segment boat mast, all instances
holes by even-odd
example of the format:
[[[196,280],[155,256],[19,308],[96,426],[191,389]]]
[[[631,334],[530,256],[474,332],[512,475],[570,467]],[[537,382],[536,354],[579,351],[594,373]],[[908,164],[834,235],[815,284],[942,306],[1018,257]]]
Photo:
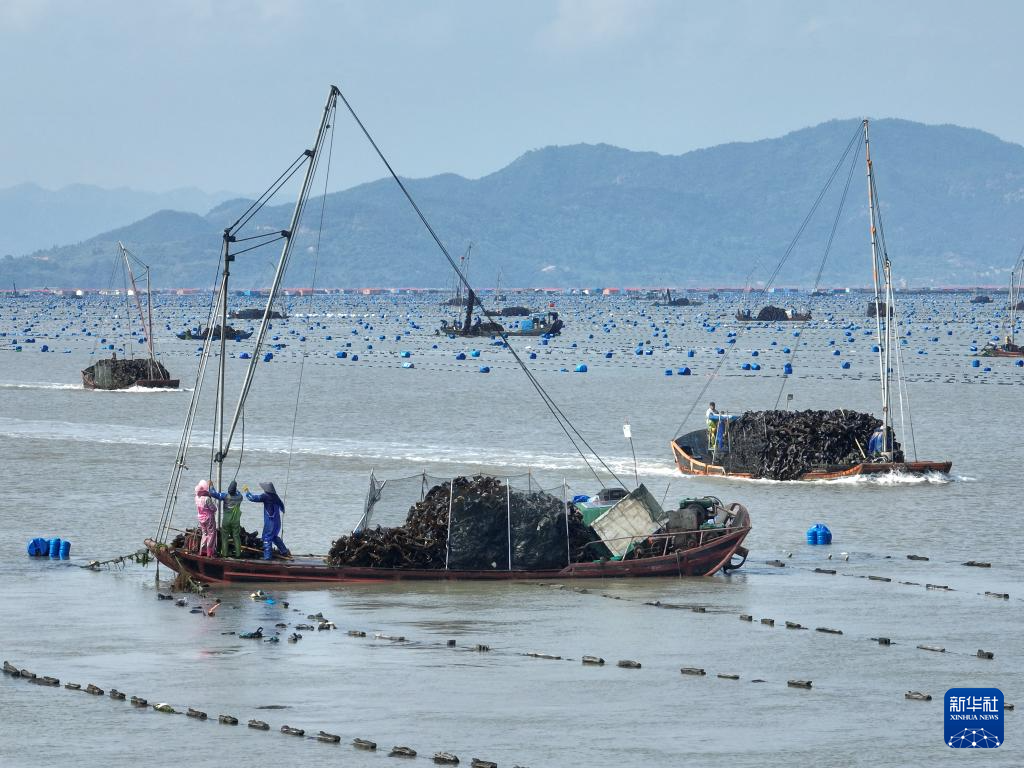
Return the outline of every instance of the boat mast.
[[[223,233],[222,252],[223,269],[219,291],[220,299],[218,310],[220,315],[220,341],[215,413],[217,438],[217,451],[213,461],[216,467],[216,487],[220,492],[224,492],[223,479],[223,460],[225,451],[224,438],[226,353],[228,289],[231,263],[235,258],[230,252],[230,243],[236,240],[230,228],[226,228]],[[218,504],[218,528],[220,527],[225,501]],[[214,329],[208,327],[208,335],[212,337]]]
[[[1015,332],[1017,309],[1017,305],[1020,300],[1021,287],[1024,282],[1024,247],[1022,247],[1016,264],[1011,272],[1010,279],[1008,303],[1008,319],[1009,327],[1007,335],[1010,344],[1015,346]]]
[[[229,450],[260,358],[260,352],[268,331],[274,302],[280,289],[302,213],[308,197],[323,144],[328,131],[340,92],[337,86],[332,85],[326,103],[313,148],[304,151],[307,165],[305,174],[288,229],[282,232],[284,242],[275,273],[250,362],[247,368],[239,398],[226,437],[222,436],[217,461],[221,463]],[[226,319],[226,295],[222,309],[222,317]],[[224,343],[222,327],[221,347],[223,356]]]
[[[147,329],[146,315],[143,310],[134,274],[129,257],[129,252],[120,240],[118,246],[125,265],[132,289],[146,341],[150,362],[150,374],[152,378],[154,357],[154,351],[151,331],[152,327],[151,318]],[[151,297],[149,293],[149,269],[146,265],[147,281],[147,301],[150,306],[150,319],[151,317]]]
[[[891,290],[889,262],[887,256],[879,254],[876,221],[876,194],[872,161],[870,156],[869,121],[864,118],[863,125],[869,205],[870,233],[873,283],[875,302],[876,332],[879,348],[880,377],[882,393],[882,417],[884,434],[883,453],[887,456],[891,456],[891,444],[889,432],[889,420],[890,386],[889,381],[891,325]],[[885,315],[883,336],[883,314]]]

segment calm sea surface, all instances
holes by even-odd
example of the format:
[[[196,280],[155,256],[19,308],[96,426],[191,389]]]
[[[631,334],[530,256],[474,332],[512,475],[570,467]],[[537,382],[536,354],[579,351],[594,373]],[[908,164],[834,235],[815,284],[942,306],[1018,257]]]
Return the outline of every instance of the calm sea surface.
[[[1020,487],[1023,367],[971,354],[999,331],[1000,308],[959,297],[906,297],[903,353],[918,457],[953,460],[951,476],[796,484],[688,479],[675,472],[668,443],[679,428],[698,429],[709,398],[728,411],[771,408],[779,395],[787,346],[798,350],[786,389],[796,407],[879,411],[878,371],[861,296],[815,300],[815,322],[800,327],[735,323],[733,298],[677,310],[619,298],[554,299],[568,326],[557,340],[515,342],[545,386],[617,474],[631,484],[634,468],[622,421],[632,424],[640,478],[667,504],[706,493],[747,505],[753,521],[748,564],[731,576],[567,584],[403,584],[267,589],[276,603],[252,601],[249,588],[217,588],[182,607],[158,599],[171,574],[152,565],[90,571],[80,565],[134,552],[154,533],[190,396],[187,392],[88,392],[81,388],[79,371],[114,347],[130,354],[124,304],[111,299],[2,299],[0,303],[0,444],[3,460],[0,567],[3,588],[2,657],[35,672],[210,713],[206,723],[72,691],[0,679],[0,766],[107,764],[125,759],[200,767],[243,763],[372,766],[399,762],[386,756],[393,744],[413,747],[422,765],[441,750],[511,766],[892,766],[952,764],[963,756],[943,745],[942,694],[951,687],[998,687],[1010,703],[1024,704]],[[260,367],[245,413],[239,484],[271,479],[286,493],[285,540],[296,553],[323,553],[359,519],[369,477],[531,472],[541,485],[593,493],[597,483],[507,353],[486,339],[454,340],[433,335],[441,315],[437,296],[291,299],[291,319],[274,323],[274,360]],[[178,341],[172,333],[205,318],[208,298],[164,298],[157,308],[160,358],[188,391],[195,386],[197,342]],[[209,475],[212,377],[206,389],[174,526],[193,525],[191,486]],[[1024,765],[1020,708],[1006,714],[1006,744],[980,758],[990,765]],[[65,562],[29,559],[24,547],[36,535],[71,540],[73,557]],[[283,639],[317,611],[336,623],[340,631],[310,632],[294,645]],[[282,735],[284,725],[341,735],[340,746]],[[236,394],[249,342],[230,343],[229,375]],[[833,529],[832,547],[809,547],[803,533],[817,521]],[[216,597],[224,603],[214,618],[189,612]],[[259,625],[280,644],[237,639]],[[247,503],[242,525],[258,528],[262,516]],[[731,350],[704,396],[699,393],[722,358],[717,348]],[[356,737],[377,742],[375,754],[350,747]],[[270,723],[269,734],[245,728],[250,717]],[[605,667],[582,666],[584,653],[606,658]],[[903,699],[910,690],[932,694],[931,703]],[[221,712],[241,719],[237,728],[216,724]],[[812,690],[787,688],[788,679],[813,680]],[[680,667],[703,667],[704,677],[681,676]],[[639,670],[617,668],[620,658],[642,662]],[[909,426],[896,424],[910,455]],[[991,562],[991,569],[964,567],[966,560]]]

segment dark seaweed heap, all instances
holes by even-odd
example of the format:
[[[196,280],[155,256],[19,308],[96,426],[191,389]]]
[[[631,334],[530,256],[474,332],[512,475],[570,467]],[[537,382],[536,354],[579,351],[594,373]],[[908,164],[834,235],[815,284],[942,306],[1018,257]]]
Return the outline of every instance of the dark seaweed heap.
[[[263,553],[263,544],[259,531],[248,532],[242,527],[240,531],[241,559],[252,558],[261,558]],[[183,533],[179,533],[170,543],[171,548],[184,548],[193,553],[197,553],[199,542],[201,538],[201,531],[197,528],[189,528]],[[220,549],[221,538],[223,530],[221,530],[218,540],[218,553]]]
[[[812,468],[855,464],[863,461],[871,434],[881,425],[881,421],[870,414],[841,410],[796,412],[772,410],[744,413],[738,420],[728,425],[728,459],[731,465],[749,470],[754,477],[787,480],[795,479]],[[899,444],[893,440],[895,451],[899,456]]]
[[[112,359],[100,360],[95,364],[85,369],[83,373],[93,378],[97,387],[104,389],[122,389],[134,386],[138,380],[149,380],[170,379],[170,375],[166,368],[157,361],[152,361],[148,359]]]
[[[443,569],[448,559],[448,568],[462,570],[508,570],[510,551],[513,570],[533,570],[565,567],[567,558],[565,507],[560,499],[544,492],[528,492],[510,488],[495,477],[477,476],[472,478],[460,477],[454,480],[454,498],[450,500],[450,485],[446,483],[434,486],[421,501],[411,507],[404,526],[389,528],[377,527],[342,537],[333,542],[327,561],[331,566]],[[581,516],[570,504],[569,529],[572,553],[578,554],[587,543],[597,538],[589,528],[583,525]],[[451,545],[448,549],[449,507],[451,511]]]

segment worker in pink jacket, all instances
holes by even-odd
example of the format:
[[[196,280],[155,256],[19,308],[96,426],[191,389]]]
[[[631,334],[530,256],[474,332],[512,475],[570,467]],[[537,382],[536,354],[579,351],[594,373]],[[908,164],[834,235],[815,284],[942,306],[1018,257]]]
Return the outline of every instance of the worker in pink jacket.
[[[216,552],[217,537],[216,518],[217,504],[210,495],[210,482],[204,479],[195,487],[195,500],[199,527],[202,534],[199,550],[199,556],[214,557]]]

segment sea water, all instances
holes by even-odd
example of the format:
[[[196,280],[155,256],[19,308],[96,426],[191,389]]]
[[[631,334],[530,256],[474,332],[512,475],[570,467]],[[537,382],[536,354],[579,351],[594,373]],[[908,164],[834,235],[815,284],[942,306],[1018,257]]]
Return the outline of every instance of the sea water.
[[[878,364],[864,297],[816,298],[810,325],[735,323],[735,296],[696,307],[668,308],[625,298],[555,297],[567,330],[544,346],[537,338],[512,340],[539,380],[622,482],[631,488],[635,473],[665,505],[708,494],[747,505],[754,525],[742,570],[709,578],[561,583],[409,583],[295,587],[262,585],[274,602],[250,600],[254,587],[216,587],[181,607],[156,597],[170,588],[167,569],[134,565],[93,571],[80,566],[134,552],[155,532],[195,378],[197,342],[176,340],[172,332],[205,320],[209,297],[160,299],[156,338],[160,359],[182,383],[181,391],[85,392],[78,372],[115,346],[120,355],[142,352],[121,300],[24,298],[0,300],[0,442],[4,459],[0,554],[4,610],[0,639],[3,658],[35,672],[208,712],[206,723],[12,678],[0,679],[0,766],[34,766],[42,759],[92,766],[126,758],[214,766],[243,763],[380,766],[392,745],[409,745],[425,759],[442,750],[512,766],[740,766],[952,764],[957,756],[943,742],[942,694],[951,687],[998,687],[1010,703],[1024,701],[1021,634],[1020,397],[1024,368],[971,353],[999,332],[1000,307],[968,305],[967,297],[909,297],[903,363],[918,458],[953,460],[950,476],[861,478],[804,484],[685,478],[674,469],[669,442],[678,432],[701,428],[707,400],[731,412],[775,407],[845,408],[879,413]],[[507,352],[489,340],[437,337],[441,296],[293,298],[290,319],[273,323],[274,360],[261,366],[239,421],[225,477],[251,487],[271,479],[287,499],[283,536],[293,552],[323,554],[361,515],[369,478],[530,472],[541,485],[585,494],[601,487]],[[213,375],[205,385],[173,527],[194,526],[191,486],[210,475]],[[985,757],[995,766],[1022,763],[1020,711],[1006,712],[1006,744]],[[24,547],[36,535],[72,541],[71,560],[31,559]],[[228,344],[229,418],[245,366],[252,341]],[[339,627],[286,643],[296,624],[319,611]],[[284,725],[342,735],[340,746],[281,735]],[[803,532],[818,521],[834,531],[833,545],[808,547]],[[911,458],[910,423],[893,404],[896,428]],[[783,380],[784,347],[795,348],[794,375]],[[280,644],[238,639],[260,626]],[[246,503],[242,526],[259,527],[259,507]],[[357,736],[378,742],[377,754],[348,746]],[[244,727],[250,717],[270,723],[269,734]],[[215,723],[221,712],[241,719],[237,728]],[[585,653],[605,658],[604,667],[582,666]],[[932,694],[932,702],[907,701],[910,690]],[[812,680],[810,691],[786,687],[790,679]],[[621,428],[630,420],[636,464]],[[756,349],[761,371],[742,371]],[[680,667],[702,667],[706,676],[682,676]],[[637,660],[641,669],[618,668],[619,659]],[[543,309],[549,299],[516,296]]]

